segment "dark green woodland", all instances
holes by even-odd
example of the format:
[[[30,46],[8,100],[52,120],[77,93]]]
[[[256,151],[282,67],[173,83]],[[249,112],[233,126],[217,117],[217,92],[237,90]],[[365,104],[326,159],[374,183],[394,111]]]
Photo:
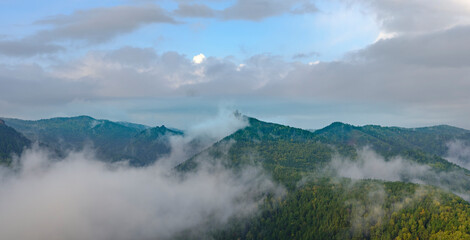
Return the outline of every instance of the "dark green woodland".
[[[373,125],[357,126],[336,122],[322,129],[312,131],[266,122],[239,115],[249,125],[216,142],[175,167],[175,174],[185,174],[198,169],[202,163],[219,164],[235,172],[242,171],[247,166],[259,166],[285,190],[285,194],[279,195],[268,193],[260,197],[259,211],[252,216],[232,218],[226,226],[214,228],[206,238],[223,239],[470,239],[470,204],[465,200],[470,194],[470,171],[446,160],[449,141],[459,141],[470,144],[470,131],[445,125],[419,128],[384,127]],[[0,122],[0,162],[6,166],[25,149],[36,143],[60,153],[87,148],[93,148],[100,159],[111,162],[128,160],[136,167],[146,166],[171,153],[170,137],[186,135],[183,131],[165,127],[150,127],[136,124],[94,119],[86,116],[70,118],[57,118],[35,121],[3,118]],[[420,166],[426,170],[424,174],[413,176],[403,176],[394,182],[383,179],[351,179],[337,174],[331,167],[334,160],[340,158],[354,163],[362,161],[360,151],[364,149],[369,149],[383,158],[385,162],[392,161],[398,157],[412,166]],[[181,239],[202,237],[182,234]]]

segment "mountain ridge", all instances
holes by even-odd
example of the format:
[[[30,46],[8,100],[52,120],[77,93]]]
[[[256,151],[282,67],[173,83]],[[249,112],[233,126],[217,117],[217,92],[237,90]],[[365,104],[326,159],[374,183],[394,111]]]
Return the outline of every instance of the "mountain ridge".
[[[177,135],[182,135],[183,131],[171,130],[163,125],[159,127],[149,127],[132,123],[120,123],[101,119],[97,119],[84,115],[73,117],[59,117],[47,119],[33,120],[25,120],[9,118],[2,118],[6,123],[24,135],[33,142],[39,142],[47,145],[56,147],[59,152],[66,152],[70,150],[80,150],[90,146],[95,149],[99,158],[108,161],[112,161],[129,160],[132,165],[147,165],[170,153],[169,140],[166,136]],[[137,152],[133,149],[141,149]],[[162,141],[157,141],[160,137]]]
[[[9,165],[12,159],[12,155],[17,155],[17,156],[21,155],[22,151],[26,148],[31,146],[31,141],[18,132],[14,129],[6,125],[3,120],[0,119],[0,163],[5,163],[3,164]]]
[[[244,121],[248,121],[249,125],[232,133],[178,165],[174,170],[182,175],[195,170],[202,161],[211,161],[217,166],[221,165],[232,172],[243,171],[246,166],[258,166],[277,183],[287,188],[285,197],[277,197],[267,192],[265,199],[260,199],[260,213],[245,219],[231,219],[225,229],[217,229],[210,233],[214,239],[413,239],[448,239],[442,236],[458,239],[470,239],[470,204],[449,190],[470,193],[470,178],[467,171],[441,158],[443,141],[454,139],[467,140],[468,130],[445,126],[438,126],[413,129],[373,125],[357,126],[336,122],[314,132],[298,128],[263,121],[245,116],[238,116]],[[106,120],[99,120],[86,116],[80,116],[73,119],[55,117],[48,124],[47,120],[24,122],[9,120],[33,134],[37,134],[42,140],[54,137],[47,143],[54,144],[61,137],[83,143],[86,137],[94,137],[95,145],[118,155],[118,159],[124,158],[133,159],[133,166],[146,166],[171,152],[170,137],[184,137],[184,132],[168,128],[164,125],[139,131],[135,126],[125,126]],[[351,179],[335,175],[328,170],[333,160],[339,156],[352,162],[361,161],[358,149],[369,146],[387,161],[393,161],[393,157],[402,156],[404,161],[428,167],[427,173],[440,177],[438,182],[424,178],[420,184],[411,183],[404,179],[392,181],[365,179]],[[198,236],[187,236],[182,233],[181,239],[198,239]],[[0,130],[4,126],[20,134],[14,129],[0,123]],[[67,134],[60,135],[62,128],[67,128]],[[443,174],[450,174],[451,178],[442,178]]]

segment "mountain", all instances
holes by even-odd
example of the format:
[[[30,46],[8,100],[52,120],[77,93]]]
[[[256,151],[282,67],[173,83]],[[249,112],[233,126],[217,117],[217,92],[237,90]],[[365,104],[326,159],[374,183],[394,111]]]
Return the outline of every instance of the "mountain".
[[[63,153],[72,150],[80,150],[90,146],[95,150],[98,157],[106,161],[112,161],[129,160],[131,164],[140,166],[146,165],[171,152],[169,140],[168,136],[184,134],[180,131],[167,129],[165,126],[152,128],[142,125],[130,123],[119,123],[106,120],[100,120],[87,116],[80,116],[68,118],[58,118],[44,119],[36,121],[29,121],[17,119],[4,118],[5,123],[16,129],[33,142],[39,142],[54,147]]]
[[[65,152],[71,150],[80,150],[87,146],[95,148],[99,157],[109,159],[113,161],[119,160],[122,155],[121,151],[127,144],[130,138],[137,134],[139,130],[121,125],[107,120],[99,120],[86,116],[80,116],[69,118],[58,118],[46,119],[35,121],[28,121],[16,119],[4,119],[5,122],[23,134],[29,139],[34,142],[40,142],[56,148],[61,151]]]
[[[255,152],[262,155],[256,160],[266,164],[273,164],[298,168],[313,167],[313,165],[319,162],[329,161],[328,160],[333,152],[331,148],[325,144],[319,143],[315,138],[315,134],[309,131],[273,123],[262,122],[254,118],[247,118],[249,126],[239,130],[216,143],[206,151],[214,151],[223,146],[229,144],[230,146],[229,154],[232,161],[230,164],[239,164],[244,162],[250,157],[245,155]],[[297,151],[300,148],[309,152],[305,153]],[[281,156],[273,156],[273,154],[278,154]],[[316,158],[311,160],[312,155]],[[314,156],[316,152],[319,156]]]
[[[322,172],[325,167],[329,165],[335,156],[339,156],[353,160],[357,159],[357,150],[368,146],[374,151],[388,159],[399,156],[412,163],[425,165],[430,167],[435,175],[433,179],[424,175],[422,180],[434,184],[442,184],[438,176],[441,171],[452,172],[466,180],[459,184],[458,188],[464,187],[465,191],[470,191],[470,180],[467,176],[470,172],[444,159],[446,143],[453,139],[465,138],[469,131],[467,130],[444,126],[417,129],[391,128],[375,126],[358,127],[341,123],[334,123],[327,127],[314,132],[277,124],[264,122],[253,118],[247,118],[249,126],[226,137],[209,148],[204,152],[192,158],[178,166],[179,170],[188,171],[197,167],[199,155],[209,154],[230,167],[234,167],[252,162],[259,164],[272,173],[274,177],[290,186],[295,186],[297,181],[301,179],[304,173]]]
[[[0,164],[4,163],[8,164],[11,162],[11,158],[13,154],[20,155],[25,148],[31,146],[31,141],[26,138],[21,134],[16,131],[12,128],[6,125],[4,121],[0,119]]]
[[[469,131],[448,126],[440,126],[411,129],[370,125],[359,127],[337,122],[314,132],[286,126],[265,122],[252,118],[246,118],[249,122],[249,126],[226,137],[201,153],[180,164],[176,169],[181,172],[194,171],[201,162],[211,159],[237,171],[242,170],[245,165],[261,165],[279,183],[287,187],[288,193],[284,198],[265,198],[260,214],[248,219],[234,220],[223,231],[214,231],[214,239],[470,239],[470,204],[448,190],[469,196],[470,190],[470,179],[468,170],[459,167],[442,158],[446,152],[446,143],[456,139],[466,140]],[[433,186],[402,182],[389,182],[378,180],[355,180],[329,175],[327,168],[338,155],[359,162],[358,149],[369,147],[387,160],[401,155],[408,162],[422,166],[429,166],[429,171],[418,182],[438,186]]]
[[[248,219],[232,221],[227,228],[221,231],[214,231],[213,235],[215,239],[336,239],[340,240],[349,239],[383,239],[387,240],[400,239],[470,239],[470,204],[454,194],[432,187],[400,182],[386,182],[374,180],[366,180],[352,181],[348,179],[320,179],[313,182],[309,182],[286,195],[283,199],[275,199],[265,200],[260,214]]]
[[[210,231],[210,238],[219,239],[470,239],[470,204],[461,197],[470,197],[470,171],[446,161],[447,143],[456,140],[470,142],[470,131],[445,125],[421,128],[384,127],[375,125],[357,126],[336,122],[322,129],[311,131],[263,121],[254,118],[238,115],[250,125],[227,136],[189,158],[175,168],[175,173],[183,175],[197,170],[200,163],[209,161],[235,172],[244,171],[247,166],[259,166],[279,184],[287,189],[285,195],[264,192],[259,198],[260,212],[249,217],[234,217],[221,229],[217,228]],[[133,166],[144,166],[171,153],[172,137],[184,137],[184,132],[163,126],[155,127],[99,120],[85,116],[70,118],[57,118],[35,121],[8,119],[0,123],[0,136],[9,143],[19,139],[28,142],[11,152],[16,153],[31,143],[20,132],[32,140],[59,148],[63,151],[82,148],[88,145],[93,146],[101,158],[110,161],[129,160]],[[337,159],[346,159],[354,164],[362,161],[362,148],[369,148],[385,161],[394,164],[394,157],[401,157],[406,166],[417,166],[426,173],[417,178],[401,177],[392,181],[364,179],[351,179],[343,177],[332,170],[332,163]],[[196,147],[187,148],[194,152],[203,145],[194,139],[188,144]],[[199,239],[202,237],[182,234],[178,239]],[[379,169],[386,172],[390,169]]]
[[[146,125],[138,124],[122,121],[117,121],[119,122],[115,122],[126,127],[134,128],[135,129],[141,131],[151,128],[151,127]]]
[[[416,128],[384,127],[373,125],[367,125],[362,127],[336,122],[335,123],[314,132],[320,141],[338,146],[349,146],[358,147],[371,146],[377,151],[384,155],[394,155],[398,154],[407,155],[414,154],[413,158],[418,159],[419,154],[426,154],[430,156],[437,156],[442,158],[446,155],[448,148],[447,143],[454,140],[460,140],[470,142],[470,131],[464,129],[443,125],[430,127]],[[442,162],[447,168],[452,166]],[[433,160],[422,159],[424,162]]]
[[[149,128],[143,131],[132,137],[127,145],[124,150],[125,154],[129,156],[133,156],[140,165],[147,165],[160,158],[168,155],[171,151],[171,146],[169,137],[174,136],[183,136],[184,134],[182,131],[169,129],[163,125],[160,127]]]

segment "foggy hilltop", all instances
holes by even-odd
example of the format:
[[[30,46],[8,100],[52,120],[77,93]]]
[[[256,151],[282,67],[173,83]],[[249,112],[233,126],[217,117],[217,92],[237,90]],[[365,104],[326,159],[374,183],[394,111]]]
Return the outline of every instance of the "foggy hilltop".
[[[126,0],[122,1],[2,0],[0,8],[0,240],[285,240],[439,240],[470,239],[470,0]]]
[[[417,128],[385,127],[375,125],[357,126],[336,122],[319,130],[311,131],[263,121],[237,113],[223,112],[216,117],[183,130],[161,126],[153,127],[137,124],[96,119],[86,116],[45,119],[36,121],[2,118],[0,124],[0,185],[0,239],[291,239],[415,239],[446,239],[450,237],[466,240],[470,235],[470,154],[470,131],[446,125]]]

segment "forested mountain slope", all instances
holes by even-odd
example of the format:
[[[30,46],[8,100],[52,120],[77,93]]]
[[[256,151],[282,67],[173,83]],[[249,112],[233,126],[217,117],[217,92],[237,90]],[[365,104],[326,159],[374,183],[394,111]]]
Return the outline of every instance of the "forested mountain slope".
[[[124,149],[124,154],[127,156],[132,156],[136,159],[137,165],[146,165],[150,164],[164,156],[168,155],[172,151],[169,136],[182,136],[183,132],[181,131],[169,129],[164,126],[159,127],[149,128],[140,132],[131,138],[127,144]]]
[[[30,146],[31,142],[21,134],[16,131],[12,128],[6,125],[3,120],[0,119],[0,164],[4,163],[9,164],[11,160],[12,154],[20,155],[25,148]]]
[[[441,159],[446,156],[448,148],[447,144],[452,141],[458,140],[470,142],[470,131],[445,125],[435,126],[431,127],[415,128],[383,127],[375,125],[368,125],[361,127],[351,125],[338,122],[336,122],[328,126],[314,132],[317,138],[322,142],[334,145],[343,148],[351,147],[355,148],[369,146],[384,156],[389,157],[399,155],[415,160],[421,163],[433,164],[439,164],[438,167],[446,169],[455,167]]]
[[[358,161],[357,150],[367,146],[381,155],[387,160],[398,156],[414,164],[428,166],[432,169],[432,173],[436,175],[434,179],[422,179],[437,184],[437,177],[442,172],[451,172],[465,180],[459,184],[459,188],[463,187],[466,191],[470,190],[469,171],[449,162],[436,154],[435,150],[426,150],[426,138],[429,143],[429,149],[436,149],[445,145],[446,141],[456,138],[465,137],[468,132],[467,130],[443,126],[441,130],[437,127],[418,129],[384,128],[376,126],[357,127],[340,123],[335,123],[321,130],[313,132],[272,123],[263,122],[253,118],[248,118],[249,126],[234,133],[218,142],[198,156],[207,154],[220,159],[225,164],[232,166],[254,162],[269,170],[277,179],[293,184],[302,177],[303,173],[323,172],[324,168],[330,165],[332,160],[338,157]],[[198,155],[178,166],[179,170],[189,170],[197,166]],[[425,140],[420,140],[422,136]]]
[[[468,134],[467,130],[444,126],[417,129],[387,128],[376,126],[357,127],[337,122],[324,129],[312,132],[277,124],[263,122],[253,118],[248,118],[250,125],[223,139],[210,148],[177,167],[181,172],[192,171],[205,161],[217,161],[230,168],[241,169],[247,164],[261,165],[267,171],[279,182],[287,187],[288,191],[284,198],[266,198],[261,213],[253,218],[242,220],[234,220],[224,231],[214,231],[214,238],[219,239],[470,239],[470,204],[448,190],[452,190],[464,195],[469,193],[470,179],[466,170],[446,161],[441,156],[445,155],[446,142],[456,139],[465,139]],[[423,166],[428,166],[426,174],[419,182],[434,185],[438,187],[401,182],[386,182],[379,180],[354,180],[338,177],[328,171],[332,160],[340,156],[353,161],[361,161],[358,149],[368,146],[389,161],[393,161],[393,157],[401,157],[412,164]]]
[[[273,123],[264,122],[253,118],[238,116],[249,123],[249,125],[220,140],[176,167],[177,173],[183,175],[196,170],[200,164],[213,163],[235,172],[244,170],[246,166],[259,166],[279,184],[285,187],[286,195],[265,193],[260,196],[261,205],[259,213],[247,218],[234,218],[222,229],[217,228],[210,232],[210,237],[217,239],[470,239],[470,204],[454,193],[469,197],[470,193],[470,172],[443,159],[447,151],[447,143],[454,140],[469,141],[470,131],[448,126],[441,126],[411,129],[370,125],[359,127],[341,123],[335,123],[314,132]],[[79,150],[87,146],[93,147],[101,159],[109,161],[128,159],[136,166],[148,165],[172,152],[170,137],[184,136],[184,132],[163,126],[154,128],[130,123],[121,123],[81,116],[73,118],[57,118],[35,121],[27,121],[15,119],[4,119],[7,126],[0,120],[0,146],[2,161],[10,161],[11,154],[18,154],[33,141],[64,151]],[[369,148],[386,162],[415,167],[421,171],[419,176],[412,176],[412,171],[392,182],[378,179],[351,179],[340,176],[333,163],[339,159],[344,162],[353,163],[360,167],[369,164],[361,153],[362,148]],[[200,147],[194,138],[190,144]],[[181,239],[193,238],[182,234]]]
[[[262,212],[257,216],[245,221],[235,221],[223,231],[213,233],[216,239],[352,239],[470,239],[470,204],[462,199],[448,192],[432,187],[400,182],[387,182],[367,180],[353,181],[346,179],[335,180],[329,179],[321,179],[308,183],[291,192],[284,199],[270,199],[265,201]]]
[[[72,150],[81,150],[87,146],[95,150],[98,157],[106,161],[113,161],[128,160],[134,165],[140,166],[150,164],[159,158],[170,153],[171,149],[169,142],[169,137],[176,135],[184,135],[181,131],[173,130],[169,129],[164,126],[152,128],[143,125],[128,123],[119,123],[106,120],[99,120],[86,116],[78,116],[80,117],[46,119],[35,121],[30,121],[4,118],[5,122],[23,134],[29,139],[34,142],[39,142],[55,148],[63,153]]]

